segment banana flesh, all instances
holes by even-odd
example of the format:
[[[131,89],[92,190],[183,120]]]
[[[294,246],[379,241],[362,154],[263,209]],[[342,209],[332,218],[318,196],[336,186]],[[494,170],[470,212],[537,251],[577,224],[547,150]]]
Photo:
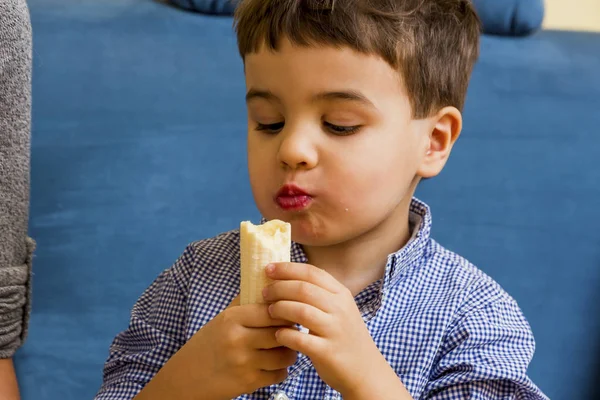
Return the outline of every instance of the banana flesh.
[[[281,220],[272,220],[260,225],[255,225],[248,221],[241,222],[240,229],[240,242],[241,274],[240,301],[241,305],[259,303],[265,303],[261,291],[272,282],[266,275],[265,268],[269,263],[278,262],[289,262],[291,249],[291,225]]]

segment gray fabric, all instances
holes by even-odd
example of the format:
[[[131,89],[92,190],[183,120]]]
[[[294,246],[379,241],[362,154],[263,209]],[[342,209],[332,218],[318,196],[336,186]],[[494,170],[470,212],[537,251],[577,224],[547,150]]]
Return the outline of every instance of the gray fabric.
[[[31,259],[35,243],[27,236],[29,201],[30,138],[31,104],[31,72],[32,48],[31,29],[28,10],[25,0],[0,0],[0,358],[10,358],[26,338],[30,306],[30,293]]]

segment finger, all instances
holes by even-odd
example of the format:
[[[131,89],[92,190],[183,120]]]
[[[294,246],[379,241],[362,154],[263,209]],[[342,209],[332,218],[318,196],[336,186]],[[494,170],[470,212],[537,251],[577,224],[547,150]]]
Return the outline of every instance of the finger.
[[[276,333],[277,340],[281,345],[297,352],[304,354],[310,358],[314,358],[315,355],[322,354],[326,351],[325,346],[325,339],[321,337],[306,333],[290,328],[282,328]]]
[[[280,346],[276,348],[268,350],[258,350],[256,353],[256,364],[261,370],[270,371],[274,371],[286,368],[294,364],[297,359],[297,352],[287,348]]]
[[[327,334],[331,319],[329,315],[313,306],[299,302],[283,300],[272,304],[269,307],[269,311],[273,318],[289,320],[301,325],[306,328],[311,332],[323,336]]]
[[[308,282],[318,286],[332,293],[341,293],[346,287],[338,281],[331,275],[325,271],[309,264],[297,263],[275,263],[267,266],[267,275],[274,280],[296,280]]]
[[[247,305],[232,307],[230,311],[230,317],[236,321],[240,325],[249,328],[258,328],[282,326],[289,326],[294,324],[288,321],[272,318],[268,311],[268,304],[249,304]]]
[[[256,328],[247,328],[246,339],[245,339],[251,348],[259,350],[273,349],[274,348],[280,347],[280,345],[277,341],[275,335],[278,330],[282,328],[280,327]]]
[[[276,281],[264,289],[264,297],[267,302],[274,303],[283,300],[288,300],[302,303],[310,305],[327,313],[332,312],[332,305],[335,301],[333,294],[319,286],[305,281]]]

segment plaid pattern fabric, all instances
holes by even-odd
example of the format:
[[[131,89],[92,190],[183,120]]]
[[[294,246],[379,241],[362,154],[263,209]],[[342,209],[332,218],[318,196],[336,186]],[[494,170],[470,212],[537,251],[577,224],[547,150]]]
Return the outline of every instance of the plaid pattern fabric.
[[[516,302],[493,280],[461,257],[445,249],[430,238],[431,217],[428,206],[414,198],[411,205],[411,224],[414,235],[407,245],[389,257],[383,278],[367,287],[355,298],[366,324],[377,346],[415,399],[439,400],[494,399],[542,400],[547,398],[528,378],[526,371],[534,352],[535,342],[529,325]],[[104,382],[95,400],[119,400],[132,399],[169,359],[197,331],[227,306],[239,291],[239,231],[232,231],[191,244],[171,268],[163,272],[142,295],[133,308],[129,327],[114,338],[104,370]],[[340,399],[341,395],[322,382],[307,356],[301,355],[290,369],[288,378],[281,384],[263,388],[250,395],[239,396],[240,400],[274,399],[284,394],[290,399]],[[293,243],[292,261],[307,262],[301,246]]]

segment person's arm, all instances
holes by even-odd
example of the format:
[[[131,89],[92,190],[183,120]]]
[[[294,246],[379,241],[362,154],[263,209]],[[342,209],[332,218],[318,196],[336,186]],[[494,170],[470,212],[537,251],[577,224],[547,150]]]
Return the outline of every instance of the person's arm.
[[[31,105],[31,67],[32,49],[31,28],[26,0],[1,0],[0,5],[0,399],[15,400],[19,398],[18,387],[12,361],[12,356],[25,340],[28,323],[30,291],[29,281],[33,248],[33,241],[27,237],[29,198],[30,127]]]
[[[186,399],[224,400],[231,399],[283,381],[287,375],[289,367],[297,360],[297,352],[281,348],[275,338],[275,332],[285,326],[289,326],[289,322],[271,318],[266,304],[239,305],[238,285],[231,284],[237,281],[238,269],[225,267],[239,258],[229,239],[212,241],[212,247],[202,248],[202,244],[191,244],[172,268],[163,273],[145,292],[134,307],[129,328],[117,336],[113,343],[105,369],[104,382],[95,400],[123,400]]]
[[[0,359],[0,399],[5,400],[19,400],[19,393],[16,376],[14,371],[13,364],[11,359]]]
[[[429,382],[421,399],[426,400],[454,399],[458,400],[479,399],[498,400],[502,399],[529,400],[547,400],[546,396],[534,385],[527,375],[527,368],[533,356],[535,345],[534,339],[529,325],[515,301],[503,298],[468,312],[461,318],[445,339],[439,361],[434,365]]]
[[[103,383],[95,398],[97,400],[131,400],[146,386],[163,366],[184,344],[186,339],[185,325],[187,305],[187,295],[178,284],[175,278],[175,268],[186,258],[190,259],[192,250],[188,248],[182,257],[174,267],[162,273],[145,291],[133,307],[128,328],[116,336],[111,345],[108,359],[105,364]]]

